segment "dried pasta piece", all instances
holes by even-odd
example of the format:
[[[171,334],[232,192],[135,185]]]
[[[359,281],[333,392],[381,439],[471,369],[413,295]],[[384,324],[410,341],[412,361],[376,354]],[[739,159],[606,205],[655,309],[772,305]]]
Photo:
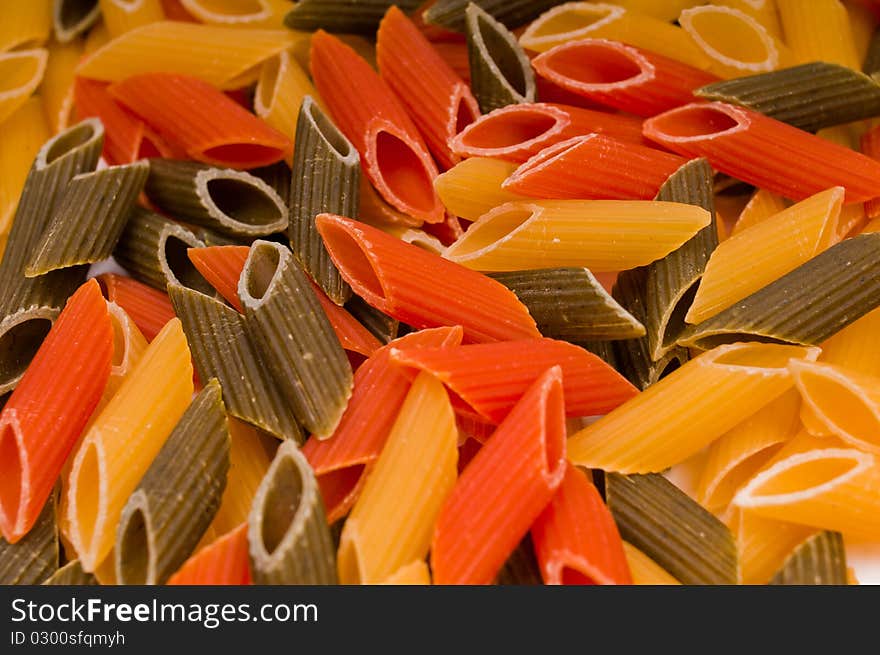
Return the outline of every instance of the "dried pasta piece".
[[[53,0],[53,25],[55,37],[60,43],[68,43],[88,30],[101,18],[101,11],[99,0]]]
[[[31,46],[41,45],[48,39],[52,24],[52,11],[51,6],[52,0],[35,0],[31,2],[17,3],[4,8],[4,19],[0,29],[0,51],[24,48]]]
[[[848,585],[847,563],[843,537],[839,532],[822,531],[803,542],[790,554],[783,565],[770,580],[770,585]]]
[[[479,217],[495,207],[508,202],[527,199],[526,197],[507,190],[502,186],[504,182],[517,168],[516,164],[505,160],[485,157],[468,157],[440,175],[434,181],[435,190],[448,210],[459,217],[475,222]]]
[[[39,150],[50,137],[50,132],[39,97],[31,97],[0,125],[0,234],[6,235],[9,231],[30,168]]]
[[[306,72],[289,51],[283,51],[265,62],[262,66],[259,79],[254,93],[253,104],[256,115],[295,142],[296,116],[305,97],[317,94]]]
[[[477,0],[476,4],[503,24],[510,29],[517,28],[530,22],[544,11],[557,4],[559,0]],[[439,0],[430,5],[424,12],[423,18],[425,22],[431,25],[437,25],[456,32],[464,32],[466,28],[466,9],[473,0]]]
[[[736,539],[740,565],[740,584],[767,584],[773,575],[784,563],[789,554],[800,544],[818,532],[815,528],[762,517],[752,512],[734,508],[732,524]]]
[[[66,44],[51,42],[47,48],[49,57],[39,90],[44,109],[51,130],[54,134],[68,127],[72,116],[74,103],[74,89],[75,71],[79,62],[83,55],[83,46],[80,39]],[[105,130],[109,131],[106,125]]]
[[[148,342],[153,340],[165,324],[175,316],[173,308],[166,294],[131,278],[109,273],[96,277],[108,301],[121,307],[132,320]]]
[[[92,586],[100,584],[94,574],[85,572],[82,568],[79,560],[73,560],[61,567],[40,584],[46,585],[83,586]]]
[[[423,4],[422,0],[298,0],[285,17],[284,22],[290,29],[309,31],[321,29],[329,32],[374,34],[381,20],[390,6],[395,5],[407,13],[411,12]]]
[[[164,20],[165,16],[163,10],[161,0],[99,0],[100,9],[104,24],[111,36],[115,37],[138,27],[154,22]]]
[[[778,12],[787,43],[791,50],[797,64],[816,60],[843,65],[859,71],[861,67],[861,60],[857,53],[848,14],[842,3],[837,0],[816,0],[812,2],[809,11],[803,11],[803,5],[795,0],[776,0]]]

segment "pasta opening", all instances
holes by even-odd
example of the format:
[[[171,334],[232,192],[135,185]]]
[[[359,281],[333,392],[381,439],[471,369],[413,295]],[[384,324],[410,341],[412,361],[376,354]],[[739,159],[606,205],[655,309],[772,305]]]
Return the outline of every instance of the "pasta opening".
[[[540,19],[534,24],[536,29],[528,31],[528,37],[534,39],[551,36],[558,36],[572,34],[576,32],[584,31],[591,27],[600,23],[605,24],[621,16],[623,12],[622,8],[613,6],[589,6],[582,3],[578,3],[570,8],[566,6],[551,14],[545,14],[546,18]]]
[[[273,163],[279,159],[279,151],[276,147],[250,143],[229,143],[205,149],[202,154],[207,160],[211,160],[235,167],[244,168],[252,168]]]
[[[859,440],[880,446],[880,421],[859,392],[849,387],[841,381],[833,379],[820,373],[802,369],[799,373],[800,383],[806,396],[815,404],[819,412],[834,426],[842,432]]]
[[[127,356],[127,352],[128,340],[122,319],[117,312],[112,309],[109,313],[111,324],[113,331],[113,350],[111,363],[111,367],[115,368],[119,368],[125,363]]]
[[[596,583],[593,579],[577,569],[567,566],[561,566],[560,585],[595,585]]]
[[[549,113],[536,108],[530,108],[502,111],[494,116],[488,115],[470,126],[466,133],[462,134],[462,146],[491,149],[500,149],[518,146],[526,142],[539,138],[558,126],[559,120]]]
[[[148,583],[148,576],[150,557],[150,544],[144,512],[141,508],[137,508],[129,516],[120,539],[118,548],[120,549],[118,556],[122,564],[121,568],[124,573],[124,580],[119,581],[124,584],[137,585],[143,585]]]
[[[460,90],[455,100],[456,103],[454,131],[451,137],[459,133],[476,120],[478,116],[474,112],[469,104],[465,100],[464,94]]]
[[[495,210],[491,216],[487,216],[482,224],[477,223],[447,252],[451,257],[458,258],[468,256],[476,253],[494,244],[500,239],[505,237],[536,215],[537,208],[527,205],[525,207],[515,206],[505,210],[503,207]]]
[[[378,300],[385,300],[385,291],[379,277],[370,260],[365,253],[357,239],[335,221],[324,221],[319,226],[319,231],[330,254],[335,262],[341,264],[340,271],[347,279],[353,279],[370,294]]]
[[[715,107],[703,106],[690,106],[675,110],[672,110],[652,119],[654,131],[671,138],[694,138],[720,135],[739,126],[739,122],[725,112]]]
[[[254,100],[255,107],[260,107],[264,112],[268,110],[276,93],[276,89],[281,66],[281,57],[284,55],[278,55],[266,61],[263,65],[257,87],[258,97]]]
[[[611,85],[626,82],[643,74],[642,67],[627,53],[617,46],[600,42],[580,42],[576,46],[559,48],[544,56],[545,65],[559,75],[579,83],[590,85]]]
[[[69,29],[77,25],[92,13],[96,8],[98,4],[98,0],[82,0],[75,2],[57,2],[55,6],[60,5],[59,21],[62,27]]]
[[[709,55],[728,64],[762,64],[773,58],[772,46],[767,37],[759,32],[761,26],[746,15],[726,7],[698,7],[684,13],[681,27],[691,34]]]
[[[529,173],[539,169],[549,162],[563,156],[576,148],[586,142],[596,138],[596,133],[574,137],[545,148],[524,163],[501,185],[504,189],[508,181],[516,180],[520,180]]]
[[[859,462],[855,458],[837,457],[824,457],[800,462],[789,467],[769,479],[754,490],[753,496],[760,498],[804,492],[812,488],[829,483],[843,476],[859,466]]]
[[[272,199],[261,189],[248,181],[231,177],[216,177],[207,181],[206,185],[208,195],[215,206],[222,212],[236,221],[251,226],[262,226],[276,222],[282,218],[280,209]]]
[[[748,482],[758,468],[777,452],[783,444],[775,444],[758,451],[741,460],[720,475],[710,481],[706,488],[705,497],[702,504],[712,512],[721,512],[729,505],[738,489]]]
[[[276,247],[264,244],[259,244],[253,247],[246,266],[246,287],[249,294],[256,300],[261,300],[267,292],[278,270],[280,263],[280,253]]]
[[[486,55],[491,57],[505,81],[520,96],[525,97],[528,92],[527,83],[523,70],[523,64],[512,44],[487,21],[484,16],[477,16],[477,25],[479,32],[479,37],[483,45],[482,49]]]
[[[188,247],[201,247],[201,243],[188,243],[176,235],[168,234],[165,240],[163,250],[163,256],[168,269],[180,284],[210,296],[213,296],[215,292],[213,288],[198,271],[190,260],[187,254]]]
[[[265,551],[271,556],[279,546],[292,527],[300,505],[303,488],[303,481],[298,467],[291,457],[286,456],[279,459],[272,474],[271,482],[261,504],[261,538]]]
[[[767,369],[786,370],[790,359],[794,358],[802,359],[807,351],[805,347],[795,346],[786,346],[775,344],[749,343],[743,343],[732,346],[712,359],[716,365],[751,368],[756,367]]]
[[[10,381],[20,377],[33,359],[40,346],[48,334],[53,322],[47,318],[26,318],[6,330],[0,337],[0,378],[4,381]]]
[[[79,469],[77,473],[76,490],[76,503],[75,528],[82,539],[84,549],[90,549],[96,527],[100,500],[100,469],[97,448],[93,443],[89,443],[82,457]]]
[[[0,462],[3,462],[4,472],[0,479],[0,508],[10,524],[15,524],[21,499],[22,473],[22,464],[15,432],[11,425],[5,424],[0,432]]]
[[[549,386],[546,394],[544,406],[544,450],[546,458],[546,465],[548,473],[552,476],[564,473],[565,463],[565,451],[566,429],[563,388],[557,378],[547,383]]]
[[[46,153],[46,166],[73,150],[84,145],[95,136],[95,131],[91,124],[81,124],[58,136],[52,143]]]
[[[321,494],[327,513],[328,523],[332,523],[339,518],[342,513],[346,512],[349,507],[345,502],[353,502],[352,494],[356,490],[366,467],[363,463],[331,471],[320,473],[317,478]]]
[[[8,54],[4,57],[0,56],[0,93],[12,91],[22,87],[35,78],[39,72],[41,59],[37,54],[13,52]]]
[[[432,177],[426,169],[425,164],[411,146],[398,137],[384,130],[376,132],[375,143],[375,159],[379,174],[391,193],[409,207],[422,212],[429,212],[435,207],[435,198]]]
[[[686,325],[685,318],[692,305],[699,286],[699,280],[687,288],[681,295],[672,308],[667,320],[663,326],[663,331],[661,334],[661,341],[663,346],[672,345],[668,343],[667,336],[671,327],[677,330]]]
[[[353,146],[338,129],[311,99],[309,99],[307,111],[312,122],[328,146],[333,149],[337,156],[341,159],[346,159],[354,154]]]

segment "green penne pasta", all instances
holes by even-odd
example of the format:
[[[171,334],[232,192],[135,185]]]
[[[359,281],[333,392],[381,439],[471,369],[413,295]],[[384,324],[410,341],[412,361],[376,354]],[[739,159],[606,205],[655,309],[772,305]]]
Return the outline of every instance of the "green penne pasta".
[[[28,585],[39,584],[48,578],[58,569],[60,552],[59,548],[58,529],[56,521],[56,493],[51,493],[40,515],[31,530],[15,544],[10,544],[0,536],[0,585]]]
[[[842,533],[830,531],[822,531],[806,540],[790,554],[780,569],[774,575],[768,584],[775,585],[848,585],[846,557]]]
[[[722,344],[745,340],[813,345],[818,345],[880,304],[880,233],[868,233],[849,238],[831,247],[775,281],[712,317],[685,330],[679,338],[679,344],[687,347],[710,349]]]
[[[577,342],[637,338],[645,335],[645,327],[612,298],[587,268],[554,268],[494,273],[488,275],[510,289],[528,309],[543,336]]]
[[[684,318],[692,302],[709,258],[718,244],[713,188],[713,170],[705,158],[688,161],[670,177],[659,190],[655,200],[675,202],[697,205],[707,210],[711,217],[710,223],[684,244],[663,258],[648,265],[647,270],[645,302],[647,336],[649,353],[652,360],[658,360],[675,345],[677,339],[686,327]]]
[[[136,279],[162,291],[170,284],[182,285],[212,296],[216,294],[213,288],[197,270],[187,256],[187,248],[205,246],[194,233],[183,226],[137,205],[132,212],[113,253],[115,260]]]
[[[337,583],[336,564],[336,551],[327,522],[324,506],[314,473],[304,456],[293,442],[284,442],[278,449],[270,467],[257,489],[248,519],[248,541],[252,576],[255,584],[274,585],[331,585]]]
[[[496,585],[542,585],[543,581],[530,535],[526,535],[515,550],[510,555],[496,577]]]
[[[374,34],[387,9],[395,4],[403,11],[409,13],[422,5],[422,0],[299,0],[285,16],[284,22],[287,27],[296,30],[310,31],[321,29],[331,32]]]
[[[812,62],[767,73],[721,81],[702,87],[694,92],[696,96],[742,105],[804,130],[814,132],[820,129],[872,117],[880,114],[880,84],[870,76],[842,65],[823,62]]]
[[[219,508],[230,464],[230,435],[219,382],[213,377],[192,401],[123,508],[118,525],[114,552],[116,575],[119,584],[155,585],[164,583],[189,557]]]
[[[259,178],[272,187],[282,200],[285,206],[290,207],[291,170],[288,164],[284,160],[274,164],[259,168],[250,170],[249,173]]]
[[[372,307],[357,295],[353,295],[346,303],[344,307],[354,317],[382,343],[386,344],[399,336],[399,321]]]
[[[636,339],[614,341],[615,368],[642,391],[685,362],[689,359],[688,351],[682,347],[676,346],[666,352],[656,361],[651,357],[647,336]],[[611,295],[638,320],[645,322],[648,318],[645,298],[648,271],[646,266],[619,273]]]
[[[561,0],[472,0],[478,6],[508,28],[513,29],[527,23],[552,7],[562,3]],[[437,0],[424,13],[424,19],[426,23],[439,25],[450,30],[463,33],[466,29],[466,9],[471,0]]]
[[[341,417],[352,391],[353,377],[350,363],[306,276],[296,262],[290,250],[281,244],[257,240],[252,246],[240,278],[238,290],[248,329],[299,421],[308,430],[321,438],[330,437]]]
[[[284,231],[288,224],[288,209],[286,204],[270,185],[259,178],[244,171],[215,167],[190,161],[155,158],[150,160],[150,174],[145,187],[147,196],[154,205],[170,215],[185,222],[206,227],[219,233],[236,237],[258,237]]]
[[[532,102],[536,101],[536,86],[534,73],[529,60],[516,38],[506,27],[477,5],[472,2],[466,8],[466,28],[471,85],[472,91],[478,102],[481,112],[488,113],[495,109],[511,104]]]
[[[332,261],[315,226],[315,217],[323,212],[356,218],[359,200],[360,168],[358,152],[326,115],[310,96],[305,96],[298,116],[295,140],[297,145],[294,154],[290,188],[291,212],[288,234],[294,256],[303,268],[336,304],[341,305],[351,296],[351,288],[342,278]]]
[[[25,269],[25,276],[33,278],[54,270],[78,265],[95,263],[110,257],[147,178],[149,167],[146,161],[139,161],[132,164],[111,167],[97,171],[78,175],[71,180],[55,214],[43,234]]]
[[[862,67],[863,72],[873,77],[875,74],[880,73],[880,31],[875,30],[870,42]]]
[[[89,267],[79,266],[51,272],[35,278],[25,278],[25,268],[53,214],[59,207],[69,182],[77,175],[94,170],[102,150],[104,135],[103,125],[96,119],[88,119],[60,133],[46,142],[38,152],[25,181],[0,265],[0,395],[14,388],[67,299],[84,280]]]
[[[634,475],[605,473],[606,501],[620,532],[622,538],[638,548],[683,584],[734,585],[738,580],[738,562],[735,542],[729,529],[713,515],[660,474]]]
[[[73,560],[55,571],[50,577],[40,584],[47,585],[80,586],[95,586],[100,584],[96,577],[91,573],[85,572],[80,564],[79,560]]]
[[[180,318],[193,358],[194,365],[201,381],[216,377],[221,385],[224,402],[230,415],[249,423],[281,439],[293,439],[301,443],[303,437],[294,415],[268,371],[266,364],[247,332],[243,316],[220,300],[179,284],[170,283],[168,293],[176,314]]]
[[[61,43],[66,43],[81,35],[93,26],[101,16],[99,0],[53,0],[53,26],[56,39]]]

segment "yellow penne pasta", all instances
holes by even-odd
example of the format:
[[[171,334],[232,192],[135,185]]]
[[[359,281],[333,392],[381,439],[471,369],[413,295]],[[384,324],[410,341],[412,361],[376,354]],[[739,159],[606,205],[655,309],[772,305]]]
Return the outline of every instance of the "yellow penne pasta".
[[[640,550],[628,542],[623,540],[624,551],[630,570],[633,584],[638,585],[680,585],[681,583]]]
[[[17,48],[23,48],[41,45],[48,39],[52,24],[51,0],[28,0],[24,2],[5,2],[2,9],[3,15],[0,21],[0,52]]]
[[[462,161],[440,175],[434,181],[435,190],[446,208],[455,215],[471,221],[475,221],[493,208],[508,202],[527,199],[504,189],[500,185],[517,169],[517,164],[499,159],[480,157],[473,157]]]
[[[0,125],[0,235],[5,236],[9,230],[27,174],[39,149],[51,137],[40,98],[31,97]]]
[[[738,232],[718,246],[711,254],[693,302],[685,318],[688,323],[699,323],[716,314],[796,268],[833,244],[837,236],[837,226],[844,195],[843,187],[834,187],[812,196],[753,226]]]
[[[78,67],[77,74],[87,77],[107,81],[117,81],[136,74],[157,71],[194,75],[222,88],[236,88],[245,79],[255,79],[259,72],[259,65],[276,54],[292,47],[303,37],[290,31],[249,29],[245,31],[236,28],[171,21],[159,21],[131,30],[114,39],[96,51]]]
[[[393,235],[406,243],[410,243],[430,252],[440,255],[445,251],[446,247],[439,239],[431,235],[420,229],[397,225],[383,224],[385,225],[376,225],[385,232]]]
[[[424,560],[416,560],[409,564],[402,567],[396,572],[385,579],[381,584],[388,585],[431,585],[430,572],[426,563]]]
[[[457,432],[454,413],[446,391],[441,382],[426,372],[416,376],[379,458],[343,528],[338,555],[339,580],[343,584],[372,584],[381,582],[412,561],[425,558],[429,550],[435,522],[445,499],[452,489],[457,475]]]
[[[739,343],[717,347],[698,356],[633,398],[569,438],[567,444],[569,460],[579,465],[624,473],[658,472],[683,461],[780,396],[794,385],[787,365],[791,359],[815,361],[820,349],[773,344]]]
[[[586,200],[556,200],[552,201],[522,201],[506,203],[486,213],[470,226],[466,233],[449,247],[444,256],[469,268],[486,271],[497,271],[566,266],[585,266],[595,272],[617,271],[644,265],[663,257],[680,246],[710,222],[709,213],[701,207],[679,203],[653,201]]]
[[[291,2],[287,0],[180,0],[182,6],[192,15],[205,23],[223,25],[233,27],[269,28],[280,29],[284,27],[283,18],[291,8]]]
[[[84,42],[80,39],[76,39],[65,44],[51,43],[48,48],[49,56],[47,67],[40,88],[40,94],[42,98],[46,116],[53,134],[65,129],[68,125],[73,107],[73,85],[76,68],[84,51]]]
[[[820,361],[840,366],[855,372],[870,376],[880,376],[880,341],[877,337],[880,332],[880,309],[875,309],[848,326],[833,336],[822,345],[823,350]]]
[[[794,436],[800,428],[799,414],[800,397],[796,390],[790,390],[733,428],[709,446],[697,486],[696,498],[704,507],[716,513],[723,512],[737,490],[767,462],[785,441]]]
[[[819,363],[792,362],[790,366],[795,382],[804,404],[827,433],[836,436],[846,443],[871,452],[880,453],[880,377],[866,375],[831,364]]]
[[[160,0],[99,0],[104,23],[109,34],[114,37],[146,24],[163,20],[164,14]]]
[[[48,59],[48,52],[43,48],[0,53],[0,125],[19,108],[24,104],[39,85],[44,76]]]
[[[69,526],[69,537],[85,570],[94,571],[110,552],[114,544],[117,524],[124,504],[141,479],[189,403],[193,392],[191,357],[180,322],[177,318],[170,320],[149,346],[140,362],[128,376],[87,432],[72,464],[67,495],[67,515]]]
[[[112,37],[105,24],[101,22],[91,29],[87,35],[85,40],[84,51],[85,54],[90,54],[96,51],[111,41]]]
[[[806,63],[812,61],[823,61],[850,67],[856,70],[861,70],[861,61],[858,56],[848,14],[840,0],[811,0],[807,11],[802,0],[777,0],[777,5],[786,42],[790,49],[795,63]]]
[[[675,21],[682,10],[704,3],[703,0],[608,0],[607,4],[616,5],[620,6],[630,11],[653,17],[666,22],[671,22]]]
[[[750,585],[767,584],[795,547],[818,531],[814,528],[763,517],[747,511],[736,510],[736,517],[734,521],[733,532],[736,538],[740,573],[740,583]]]
[[[871,39],[878,24],[878,17],[867,6],[857,2],[847,2],[844,6],[847,13],[850,25],[857,57],[860,62],[864,62],[870,43]]]
[[[768,33],[776,39],[782,40],[782,31],[775,0],[711,0],[711,5],[730,7],[738,10],[746,14],[754,19],[766,29]]]
[[[722,77],[731,78],[771,71],[781,67],[791,60],[783,44],[771,35],[764,26],[751,16],[735,8],[724,6],[700,6],[683,11],[679,19],[680,24],[711,62],[709,70]]]
[[[317,93],[308,76],[288,51],[284,51],[264,62],[262,67],[254,98],[255,113],[281,132],[294,139],[296,130],[297,117],[303,98],[308,95],[316,99]]]
[[[708,69],[712,62],[696,45],[690,35],[680,28],[657,18],[627,10],[622,7],[608,4],[588,2],[569,2],[550,9],[532,22],[520,36],[520,44],[526,49],[538,52],[544,52],[562,43],[585,38],[601,38],[619,41],[669,57],[699,68]]]
[[[136,325],[124,310],[117,303],[109,302],[108,309],[114,331],[114,348],[110,374],[102,399],[94,414],[97,415],[119,388],[124,380],[142,359],[148,347],[148,342]]]
[[[787,208],[789,204],[786,199],[779,195],[764,189],[758,189],[752,196],[738,217],[731,233],[732,236],[777,214]]]

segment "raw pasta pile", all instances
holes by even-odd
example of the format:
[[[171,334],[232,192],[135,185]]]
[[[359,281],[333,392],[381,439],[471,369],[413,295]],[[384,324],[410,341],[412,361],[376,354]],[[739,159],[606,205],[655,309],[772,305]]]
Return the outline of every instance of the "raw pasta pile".
[[[847,555],[880,545],[880,81],[880,3],[869,0],[620,0],[616,2],[344,0],[3,0],[0,9],[0,389],[0,583],[15,584],[851,584],[859,581]]]

